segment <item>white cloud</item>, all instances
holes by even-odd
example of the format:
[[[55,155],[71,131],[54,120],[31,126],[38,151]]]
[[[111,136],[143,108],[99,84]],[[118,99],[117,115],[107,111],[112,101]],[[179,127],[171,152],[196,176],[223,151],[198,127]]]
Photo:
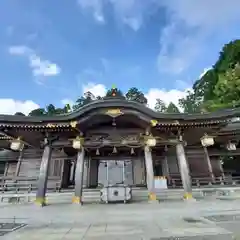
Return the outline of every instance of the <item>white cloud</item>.
[[[13,46],[9,47],[9,54],[14,55],[31,55],[32,50],[26,46],[22,45],[17,45],[19,46]]]
[[[68,104],[72,107],[73,106],[75,102],[73,100],[69,99],[62,99],[61,102],[62,105],[64,106]]]
[[[55,76],[59,74],[61,71],[60,67],[55,63],[50,62],[52,61],[42,59],[41,57],[36,54],[33,50],[28,47],[23,45],[18,45],[20,46],[11,46],[9,49],[9,54],[14,55],[26,57],[29,63],[29,67],[32,69],[32,73],[36,78],[37,76],[46,77]]]
[[[168,105],[171,101],[172,102],[177,105],[178,105],[178,100],[181,98],[185,97],[187,94],[187,90],[190,90],[190,88],[185,88],[185,89],[181,91],[182,90],[173,89],[169,90],[154,88],[148,90],[148,92],[144,93],[148,100],[148,106],[153,109],[158,98],[162,100]],[[90,92],[95,96],[104,96],[106,95],[107,89],[105,85],[101,84],[88,83],[87,85],[83,85],[82,88],[82,94],[89,91]],[[72,107],[73,103],[73,100],[69,99],[65,99],[60,102],[63,104],[69,103]]]
[[[140,28],[142,24],[142,20],[141,19],[133,18],[123,18],[123,22],[133,29],[134,31],[138,31]]]
[[[220,4],[219,0],[210,0],[212,1],[204,0],[194,0],[196,1],[188,0],[181,0],[183,1],[175,0],[161,0],[161,4],[166,7],[169,11],[174,17],[176,19],[184,21],[188,26],[193,27],[216,28],[225,27],[223,26],[233,20],[239,19],[239,10],[240,4],[239,0],[231,0],[231,2],[224,0]]]
[[[100,22],[107,21],[104,17],[104,5],[110,5],[116,20],[121,23],[130,27],[135,31],[139,30],[143,25],[149,15],[158,13],[157,9],[160,8],[165,9],[166,14],[163,12],[169,22],[163,28],[162,23],[158,23],[161,29],[160,38],[160,49],[157,61],[159,71],[174,74],[178,74],[189,68],[190,65],[204,49],[203,47],[206,40],[211,34],[223,34],[224,29],[228,28],[232,21],[240,20],[240,13],[239,15],[240,4],[240,0],[231,0],[230,2],[226,0],[218,1],[220,0],[134,0],[77,0],[82,9],[90,9],[96,21]]]
[[[155,103],[156,103],[156,99],[160,99],[166,103],[167,105],[171,102],[175,104],[176,105],[178,105],[178,100],[181,98],[186,97],[187,93],[186,90],[182,91],[175,89],[170,90],[168,91],[164,89],[160,89],[154,88],[152,89],[150,89],[146,94],[146,96],[148,100],[148,106],[153,109],[154,109]]]
[[[85,9],[85,8],[89,9],[93,12],[93,16],[96,21],[96,22],[101,23],[101,24],[105,22],[104,16],[103,13],[103,4],[102,0],[78,0],[78,3],[81,7]]]
[[[0,110],[0,114],[14,114],[17,112],[21,112],[25,114],[26,115],[28,115],[31,111],[40,107],[39,105],[31,100],[21,101],[8,98],[4,99],[0,99],[0,106],[1,106]]]
[[[92,93],[95,97],[100,96],[102,97],[106,95],[107,90],[106,86],[105,86],[102,84],[87,83],[89,84],[85,85],[82,86],[83,92],[84,93],[88,92],[88,91]]]
[[[162,0],[160,4],[167,9],[168,15],[170,20],[161,33],[160,40],[161,47],[158,58],[158,67],[160,71],[178,74],[187,69],[200,53],[203,49],[202,48],[203,44],[207,37],[214,33],[216,34],[223,33],[224,29],[234,20],[240,19],[239,11],[240,5],[240,0],[232,0],[230,4],[227,0],[222,0],[220,4],[218,0],[213,0],[209,1],[205,0]]]
[[[79,5],[82,9],[87,9],[91,10],[93,16],[97,22],[103,23],[105,22],[104,11],[104,6],[108,4],[110,5],[114,12],[115,18],[115,19],[121,23],[126,25],[133,29],[135,31],[139,30],[143,23],[144,17],[150,14],[148,10],[149,6],[153,5],[152,4],[158,2],[155,0],[149,0],[145,1],[139,0],[91,0],[93,1],[87,0],[77,0]]]
[[[196,31],[189,35],[178,29],[182,29],[183,23],[179,22],[174,22],[164,28],[161,33],[160,42],[161,49],[157,59],[158,67],[159,71],[169,73],[175,74],[179,74],[190,66],[191,62],[200,51],[200,47],[199,49],[201,38]]]
[[[59,74],[61,69],[60,68],[58,65],[47,60],[43,60],[38,56],[33,54],[29,56],[29,64],[32,69],[34,77],[35,76],[54,76]]]

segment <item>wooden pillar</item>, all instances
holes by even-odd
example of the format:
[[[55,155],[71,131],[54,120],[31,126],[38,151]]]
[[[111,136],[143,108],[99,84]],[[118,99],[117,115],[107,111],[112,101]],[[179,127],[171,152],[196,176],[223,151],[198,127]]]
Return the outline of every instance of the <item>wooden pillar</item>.
[[[21,149],[19,152],[19,155],[17,164],[15,173],[15,177],[17,177],[19,174],[22,161],[23,155],[23,151],[25,150]]]
[[[82,204],[82,199],[83,185],[83,181],[84,167],[85,151],[83,147],[78,153],[77,156],[76,168],[75,173],[75,194],[72,200],[72,202],[78,204]]]
[[[44,150],[43,152],[42,159],[40,167],[40,171],[39,175],[37,192],[36,197],[36,203],[41,206],[45,206],[46,204],[46,200],[47,182],[48,178],[49,166],[52,154],[52,149],[51,142],[47,139],[46,138],[44,142],[45,144]]]
[[[151,149],[147,146],[144,147],[145,161],[146,171],[147,179],[148,197],[150,201],[156,201],[156,195],[154,183],[154,174],[153,163]]]
[[[187,159],[185,153],[184,146],[182,142],[178,142],[176,146],[176,151],[178,162],[180,172],[183,185],[184,191],[184,199],[192,199],[192,191],[191,180],[189,172],[189,167],[187,161]]]
[[[215,177],[213,173],[211,161],[208,153],[207,147],[203,147],[204,151],[204,157],[206,161],[208,167],[208,171],[210,175],[212,181],[215,182]]]

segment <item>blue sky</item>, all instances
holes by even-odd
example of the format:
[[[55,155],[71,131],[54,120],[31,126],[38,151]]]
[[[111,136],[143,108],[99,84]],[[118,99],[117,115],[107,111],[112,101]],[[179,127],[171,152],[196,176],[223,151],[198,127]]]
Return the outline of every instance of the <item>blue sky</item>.
[[[43,107],[50,103],[60,106],[64,103],[73,101],[85,91],[90,90],[97,95],[102,95],[113,84],[124,91],[131,87],[136,86],[146,94],[149,100],[149,107],[153,106],[156,98],[160,98],[167,102],[173,101],[177,104],[177,99],[185,95],[185,89],[190,88],[196,79],[217,60],[219,52],[223,45],[229,41],[240,37],[240,18],[238,10],[240,6],[240,0],[222,1],[220,5],[218,0],[92,0],[2,0],[0,4],[0,59],[1,69],[0,73],[2,89],[0,99],[1,113],[13,113],[17,110],[26,113],[39,105]]]

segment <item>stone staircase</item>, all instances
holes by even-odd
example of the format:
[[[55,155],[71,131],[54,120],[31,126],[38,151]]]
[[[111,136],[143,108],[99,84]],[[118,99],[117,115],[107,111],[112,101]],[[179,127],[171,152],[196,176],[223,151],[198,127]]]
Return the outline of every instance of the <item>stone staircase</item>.
[[[210,187],[212,188],[199,188],[193,189],[193,197],[197,199],[209,198],[213,198],[217,199],[221,196],[228,198],[240,197],[240,187],[234,187],[236,188],[231,187],[225,188],[227,187],[216,188]],[[22,192],[20,193],[6,193],[0,194],[0,198],[1,202],[9,203],[32,202],[36,199],[36,192],[26,193],[28,192]],[[63,190],[60,192],[48,192],[46,198],[47,196],[47,202],[51,204],[60,203],[71,203],[74,191],[69,189],[67,190]],[[162,201],[178,201],[183,199],[183,195],[184,193],[183,189],[168,189],[162,190],[157,191],[157,200]],[[83,194],[83,203],[101,203],[100,196],[100,189],[84,189]],[[148,192],[146,188],[140,188],[134,187],[136,188],[132,188],[132,202],[139,202],[143,201],[148,202]]]
[[[182,189],[168,189],[166,190],[158,191],[157,194],[157,199],[160,200],[178,200],[182,199],[184,193]],[[98,189],[84,189],[83,196],[83,201],[86,202],[100,202],[100,190]],[[148,190],[145,188],[132,188],[132,202],[135,202],[148,201]]]

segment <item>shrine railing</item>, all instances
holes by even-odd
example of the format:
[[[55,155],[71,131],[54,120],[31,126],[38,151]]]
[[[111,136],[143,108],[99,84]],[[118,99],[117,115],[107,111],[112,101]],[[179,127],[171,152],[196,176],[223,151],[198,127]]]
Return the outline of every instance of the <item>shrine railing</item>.
[[[36,177],[0,177],[0,192],[3,193],[7,192],[10,193],[14,192],[15,193],[24,192],[28,192],[29,193],[37,190],[38,178]],[[48,180],[47,190],[50,191],[54,191],[59,192],[61,188],[61,182],[60,178],[56,177],[49,177]]]
[[[225,177],[221,176],[222,177],[216,177],[213,179],[210,177],[191,177],[192,187],[194,188],[209,187],[228,186],[240,186],[240,176],[228,176],[226,175]],[[182,181],[180,176],[172,176],[171,178],[167,178],[168,187],[171,188],[182,188]]]

